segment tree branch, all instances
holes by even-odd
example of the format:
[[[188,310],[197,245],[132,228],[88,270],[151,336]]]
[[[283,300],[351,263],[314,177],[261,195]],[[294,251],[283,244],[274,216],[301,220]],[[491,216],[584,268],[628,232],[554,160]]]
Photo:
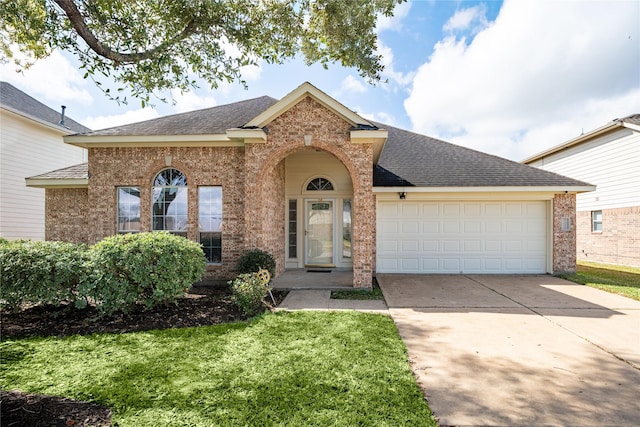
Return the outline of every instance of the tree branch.
[[[107,45],[99,41],[90,29],[88,28],[83,16],[76,6],[73,0],[54,0],[57,5],[65,12],[73,27],[79,35],[95,53],[118,64],[127,63],[136,63],[145,60],[154,58],[160,53],[169,47],[195,33],[197,29],[196,19],[192,18],[181,32],[171,39],[166,40],[155,47],[141,52],[129,53],[118,52]]]

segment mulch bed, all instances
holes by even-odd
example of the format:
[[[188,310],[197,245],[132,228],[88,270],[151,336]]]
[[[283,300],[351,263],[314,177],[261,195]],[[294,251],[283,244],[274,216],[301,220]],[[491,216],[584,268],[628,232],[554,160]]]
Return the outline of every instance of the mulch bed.
[[[122,313],[107,317],[98,318],[97,311],[92,307],[77,309],[73,307],[35,306],[16,313],[1,313],[0,334],[2,340],[35,336],[55,336],[60,337],[78,334],[83,335],[98,333],[123,333],[148,330],[191,327],[221,324],[244,320],[248,318],[232,303],[230,289],[202,286],[192,288],[184,298],[180,298],[175,304],[169,304],[149,310],[140,307],[127,314]],[[111,426],[111,410],[100,405],[53,396],[29,394],[14,390],[12,391],[0,391],[0,427],[34,426],[97,427]],[[277,305],[287,296],[285,291],[273,290]]]

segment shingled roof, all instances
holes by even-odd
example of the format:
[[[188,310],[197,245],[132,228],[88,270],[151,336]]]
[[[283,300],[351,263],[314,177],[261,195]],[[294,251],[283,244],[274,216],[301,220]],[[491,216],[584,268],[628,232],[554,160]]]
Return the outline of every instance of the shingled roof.
[[[136,136],[167,135],[195,135],[224,134],[227,129],[240,127],[277,102],[274,98],[265,96],[251,99],[230,104],[167,116],[136,123],[99,130],[83,134],[87,136]]]
[[[374,187],[450,187],[551,186],[584,186],[589,184],[550,172],[442,141],[437,139],[384,125],[376,124],[380,127],[388,130],[389,135],[377,165],[374,166]]]
[[[7,82],[2,81],[0,84],[0,105],[13,111],[39,120],[63,129],[59,122],[61,118],[61,111],[56,111],[23,92]],[[65,119],[65,126],[69,131],[77,133],[88,132],[91,130],[67,116]]]

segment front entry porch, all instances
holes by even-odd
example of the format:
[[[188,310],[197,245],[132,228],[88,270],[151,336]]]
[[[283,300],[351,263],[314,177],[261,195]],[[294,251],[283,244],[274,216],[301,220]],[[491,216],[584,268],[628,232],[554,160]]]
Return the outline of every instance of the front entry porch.
[[[288,269],[273,280],[272,285],[274,289],[328,289],[332,290],[347,289],[353,289],[353,271],[345,269],[329,269],[308,268],[304,269]]]

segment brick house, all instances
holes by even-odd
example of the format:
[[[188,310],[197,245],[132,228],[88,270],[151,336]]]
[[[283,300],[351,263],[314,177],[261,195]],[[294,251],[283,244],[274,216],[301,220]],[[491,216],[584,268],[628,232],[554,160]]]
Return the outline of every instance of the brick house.
[[[601,127],[526,159],[522,163],[592,183],[597,186],[596,191],[577,195],[576,206],[577,214],[577,259],[610,264],[640,267],[640,168],[640,114],[635,114],[620,119],[616,119]]]
[[[113,233],[158,230],[169,230],[201,243],[209,260],[208,273],[213,280],[231,278],[236,259],[245,249],[261,248],[275,255],[278,274],[288,269],[333,268],[352,270],[354,287],[370,287],[374,273],[506,273],[535,274],[575,270],[575,194],[595,188],[583,182],[367,120],[306,82],[280,100],[265,97],[67,137],[65,142],[89,149],[88,163],[28,178],[28,185],[46,188],[47,218],[47,239],[93,243]]]

